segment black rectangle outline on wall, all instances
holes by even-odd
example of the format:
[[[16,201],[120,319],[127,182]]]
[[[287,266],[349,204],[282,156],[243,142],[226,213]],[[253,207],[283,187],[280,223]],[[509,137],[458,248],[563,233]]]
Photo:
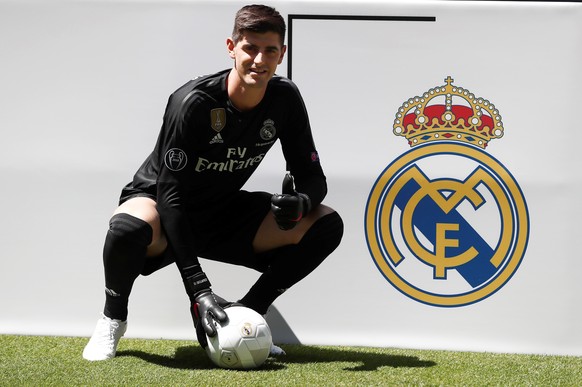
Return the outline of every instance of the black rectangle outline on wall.
[[[287,28],[288,32],[287,55],[287,78],[292,79],[292,59],[293,37],[293,20],[335,20],[358,21],[396,21],[419,22],[436,22],[436,17],[432,16],[376,16],[354,15],[327,15],[305,14],[289,14],[288,17]]]

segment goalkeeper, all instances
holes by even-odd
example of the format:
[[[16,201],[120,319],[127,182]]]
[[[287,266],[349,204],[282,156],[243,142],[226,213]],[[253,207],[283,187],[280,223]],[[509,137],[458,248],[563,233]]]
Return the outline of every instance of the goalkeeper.
[[[343,221],[334,210],[322,204],[327,191],[326,181],[314,143],[304,102],[296,86],[289,80],[275,75],[276,68],[282,62],[286,49],[284,42],[286,26],[284,20],[276,10],[268,6],[254,5],[241,8],[236,15],[232,36],[225,41],[228,54],[233,61],[233,68],[189,81],[171,95],[167,104],[160,133],[154,149],[122,191],[119,206],[111,218],[104,245],[103,258],[105,277],[105,306],[94,332],[83,352],[83,358],[90,360],[104,360],[115,356],[117,346],[127,327],[128,301],[134,282],[140,275],[147,275],[175,262],[183,280],[198,333],[203,329],[210,336],[214,335],[213,319],[221,322],[227,319],[221,300],[213,294],[211,284],[200,264],[198,257],[249,267],[262,273],[256,282],[238,302],[264,315],[277,297],[310,273],[339,245],[343,232]],[[278,139],[290,173],[284,176],[281,193],[249,192],[241,189]]]

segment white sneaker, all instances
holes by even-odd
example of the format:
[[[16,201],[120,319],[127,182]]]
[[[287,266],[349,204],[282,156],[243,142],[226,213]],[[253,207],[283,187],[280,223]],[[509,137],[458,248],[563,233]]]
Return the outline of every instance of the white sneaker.
[[[90,361],[95,361],[106,360],[114,357],[116,352],[119,341],[126,331],[127,327],[127,321],[124,321],[113,319],[104,316],[98,320],[96,327],[93,334],[83,352],[83,358]]]
[[[282,356],[286,355],[286,352],[280,347],[272,343],[271,346],[270,350],[269,357],[275,357]]]

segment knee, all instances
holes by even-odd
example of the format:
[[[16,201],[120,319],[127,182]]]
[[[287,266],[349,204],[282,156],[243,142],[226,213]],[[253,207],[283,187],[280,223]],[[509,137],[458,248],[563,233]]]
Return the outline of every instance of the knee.
[[[145,249],[152,241],[152,237],[153,233],[152,228],[146,221],[131,215],[124,213],[118,213],[113,215],[109,222],[108,239],[114,244],[120,247],[139,246]]]
[[[320,218],[325,224],[329,234],[330,238],[334,240],[336,244],[334,248],[338,246],[341,241],[343,237],[344,231],[344,224],[343,220],[339,214],[339,213],[334,210],[328,214]]]
[[[117,208],[114,213],[114,217],[119,214],[125,214],[136,218],[148,224],[151,230],[151,235],[150,242],[148,245],[148,256],[153,256],[161,254],[167,248],[167,242],[162,228],[159,214],[156,208],[156,202],[150,198],[142,197],[135,197],[125,202]],[[145,227],[146,226],[141,225],[137,227]]]
[[[343,236],[344,230],[344,224],[342,218],[335,210],[331,210],[331,211],[318,218],[304,236],[302,240],[313,240],[318,242],[321,248],[325,248],[330,253],[336,249],[339,245]]]

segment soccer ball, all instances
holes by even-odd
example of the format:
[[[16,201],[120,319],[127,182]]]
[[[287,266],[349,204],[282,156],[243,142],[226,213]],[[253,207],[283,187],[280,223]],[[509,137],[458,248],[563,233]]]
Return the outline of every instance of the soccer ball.
[[[225,309],[229,319],[226,325],[216,324],[217,335],[208,338],[208,345],[206,348],[207,353],[213,363],[222,368],[243,369],[256,368],[263,364],[269,355],[272,339],[270,328],[263,317],[252,309],[241,306],[233,306]]]

